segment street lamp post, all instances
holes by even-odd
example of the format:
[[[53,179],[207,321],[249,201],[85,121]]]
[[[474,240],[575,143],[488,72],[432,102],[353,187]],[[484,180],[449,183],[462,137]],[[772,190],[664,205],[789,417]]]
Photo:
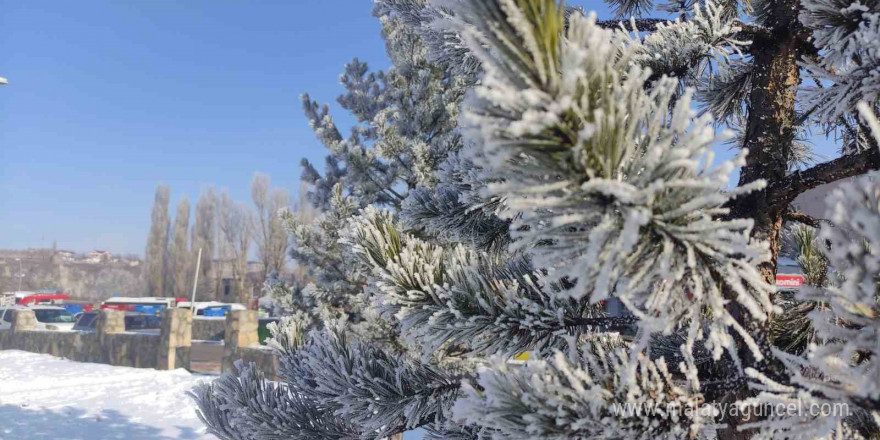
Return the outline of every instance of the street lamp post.
[[[21,258],[16,258],[15,260],[19,262],[20,270],[19,269],[18,279],[19,277],[18,286],[18,291],[21,292],[21,287],[23,275],[23,272]]]

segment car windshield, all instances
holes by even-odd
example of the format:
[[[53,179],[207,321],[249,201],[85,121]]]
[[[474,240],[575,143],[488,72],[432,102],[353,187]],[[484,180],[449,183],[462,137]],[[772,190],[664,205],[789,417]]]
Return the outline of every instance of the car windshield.
[[[75,326],[77,328],[94,328],[96,323],[97,313],[84,313],[78,320]]]
[[[76,321],[74,315],[65,309],[37,309],[33,311],[35,312],[36,320],[42,323],[72,323]]]
[[[131,315],[125,317],[125,324],[126,330],[146,330],[159,329],[161,325],[161,320],[159,317],[148,315]]]

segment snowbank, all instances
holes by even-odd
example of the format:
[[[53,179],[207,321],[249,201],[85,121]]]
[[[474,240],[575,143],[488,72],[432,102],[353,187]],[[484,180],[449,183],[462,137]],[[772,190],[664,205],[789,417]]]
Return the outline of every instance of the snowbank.
[[[109,439],[154,440],[188,439],[193,440],[215,440],[215,436],[204,434],[205,429],[195,414],[195,405],[185,393],[198,383],[211,377],[194,375],[184,370],[162,371],[75,362],[47,355],[11,350],[0,352],[0,440],[78,440]]]

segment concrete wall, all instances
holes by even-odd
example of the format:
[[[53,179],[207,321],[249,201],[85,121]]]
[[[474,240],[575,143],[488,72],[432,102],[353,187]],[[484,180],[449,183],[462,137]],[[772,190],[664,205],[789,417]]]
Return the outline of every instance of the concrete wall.
[[[258,327],[258,315],[256,311],[244,310],[246,311],[230,311],[226,317],[226,326],[224,342],[224,352],[222,364],[222,372],[231,371],[235,362],[240,359],[250,363],[255,363],[258,369],[264,373],[268,378],[276,378],[278,362],[277,357],[272,350],[260,345],[257,331]]]
[[[12,349],[49,354],[82,362],[91,362],[122,366],[164,369],[189,368],[189,358],[191,323],[189,310],[172,309],[165,311],[160,335],[126,333],[124,329],[124,311],[102,310],[98,318],[97,331],[93,333],[35,330],[36,320],[32,310],[14,310],[12,328],[0,331],[0,350]]]
[[[208,318],[197,316],[192,321],[192,339],[195,340],[218,341],[224,340],[224,331],[226,326],[226,322],[225,318]]]

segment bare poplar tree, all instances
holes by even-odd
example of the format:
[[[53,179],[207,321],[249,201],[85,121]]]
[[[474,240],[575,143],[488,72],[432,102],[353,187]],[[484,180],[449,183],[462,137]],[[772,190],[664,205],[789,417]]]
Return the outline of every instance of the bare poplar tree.
[[[275,272],[281,272],[285,265],[287,245],[287,234],[283,226],[281,210],[289,208],[290,198],[288,192],[278,188],[272,189],[269,177],[264,174],[256,173],[251,182],[251,195],[256,211],[253,229],[258,256],[263,266],[262,279],[265,280],[268,274]]]
[[[248,266],[247,259],[251,237],[251,216],[248,209],[232,200],[224,191],[220,198],[218,209],[217,225],[220,238],[220,244],[219,249],[222,261],[228,261],[231,267],[231,274],[235,283],[240,302],[245,303],[250,298],[246,291],[247,282],[246,278]]]
[[[196,207],[191,241],[192,261],[196,261],[196,256],[201,248],[201,258],[197,289],[200,294],[200,298],[209,298],[215,291],[212,287],[213,282],[211,277],[215,250],[215,217],[217,198],[213,190],[209,188],[199,198]]]
[[[145,254],[145,260],[146,268],[145,272],[147,291],[149,296],[162,296],[164,293],[166,253],[170,223],[169,216],[169,198],[170,192],[168,186],[160,185],[156,190],[151,217],[151,226]]]
[[[270,263],[269,270],[273,271],[282,272],[285,266],[287,259],[288,236],[283,224],[283,211],[290,208],[290,196],[288,192],[279,188],[277,188],[272,191],[271,199],[273,203],[269,225],[269,238],[267,248],[270,259]]]
[[[193,261],[189,246],[189,227],[190,207],[188,199],[184,197],[178,204],[175,216],[173,234],[169,249],[168,280],[167,286],[170,294],[176,297],[188,297],[187,293],[190,286],[190,282],[192,275]]]

